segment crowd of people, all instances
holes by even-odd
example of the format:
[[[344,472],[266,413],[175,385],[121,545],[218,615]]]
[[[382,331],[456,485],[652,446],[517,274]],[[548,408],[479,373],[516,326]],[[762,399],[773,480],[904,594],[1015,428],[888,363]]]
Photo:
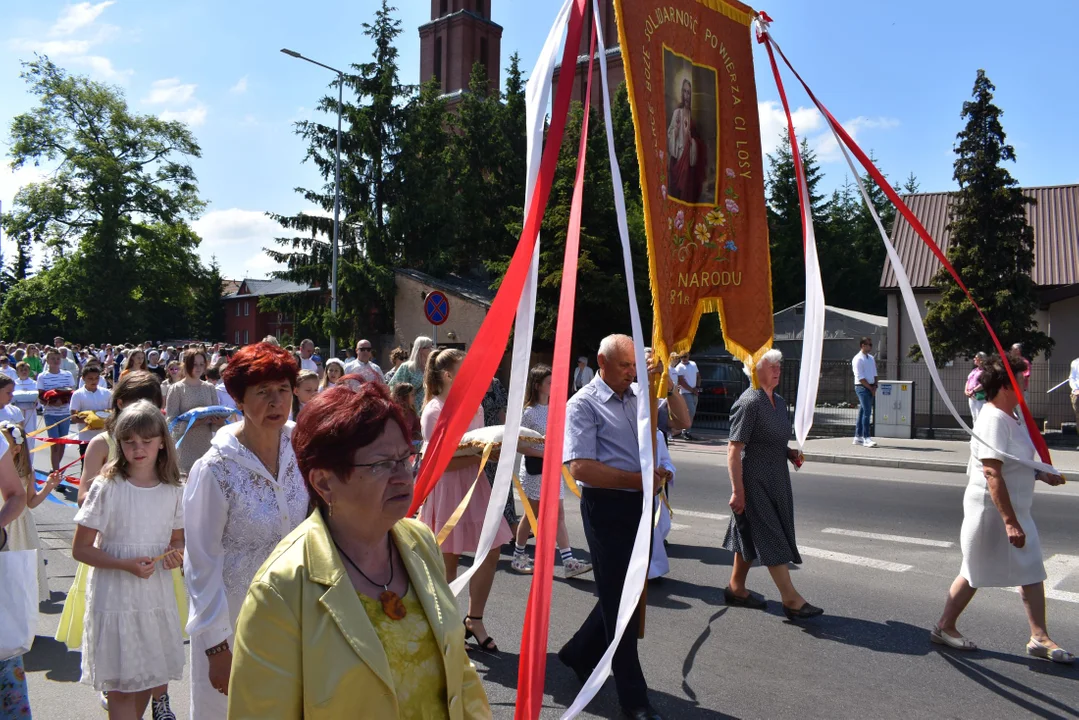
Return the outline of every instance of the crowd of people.
[[[40,549],[31,511],[67,481],[78,486],[72,556],[79,564],[62,612],[57,639],[82,651],[82,681],[95,689],[111,718],[174,719],[167,688],[191,666],[191,718],[492,717],[486,694],[467,652],[500,650],[484,620],[503,545],[513,543],[511,571],[528,574],[535,569],[527,548],[531,528],[510,499],[490,551],[476,558],[464,618],[450,589],[462,555],[476,555],[492,485],[475,481],[481,461],[477,454],[453,458],[414,519],[407,517],[416,472],[466,355],[424,337],[391,352],[389,372],[373,361],[373,343],[361,338],[347,361],[323,357],[311,340],[284,348],[272,337],[240,349],[203,344],[71,346],[59,338],[43,349],[33,344],[0,345],[0,549]],[[590,557],[578,556],[571,545],[560,491],[556,557],[566,578],[594,573],[597,604],[557,657],[584,683],[611,642],[644,499],[636,405],[648,396],[637,377],[633,342],[614,334],[600,344],[595,373],[582,357],[572,375],[562,461],[581,491],[581,519]],[[1051,640],[1045,622],[1044,564],[1030,511],[1034,481],[1063,482],[1013,461],[1035,455],[1026,427],[1013,416],[1027,376],[1019,359],[979,358],[976,391],[986,396],[974,429],[990,445],[974,442],[962,533],[963,564],[930,640],[962,651],[976,645],[956,631],[956,621],[979,587],[1020,585],[1031,629],[1027,653],[1062,663],[1075,659]],[[732,407],[728,463],[732,516],[722,546],[734,555],[725,600],[733,608],[764,609],[768,601],[746,585],[754,561],[768,568],[788,619],[802,622],[825,612],[802,597],[792,582],[789,564],[799,564],[790,469],[801,467],[802,454],[789,446],[791,429],[786,402],[778,393],[783,355],[773,349],[749,373],[756,381]],[[669,372],[671,392],[659,405],[654,483],[658,495],[649,579],[669,570],[663,541],[671,520],[666,504],[676,473],[666,442],[691,428],[701,375],[686,353],[665,368],[649,351],[647,366],[657,378]],[[661,717],[651,706],[633,630],[622,635],[612,663],[619,702],[628,717],[645,720]],[[528,373],[521,426],[546,434],[552,369],[538,364]],[[21,658],[0,661],[3,717],[31,717]],[[526,514],[537,511],[543,476],[543,444],[522,448],[521,479]],[[496,379],[468,428],[505,423],[507,393]],[[35,474],[30,456],[39,416],[50,441],[50,473]],[[876,368],[855,358],[855,380],[871,396]],[[82,472],[76,480],[61,465],[69,444],[79,448]],[[44,563],[36,575],[41,600],[49,596]],[[1021,380],[1018,392],[1007,379],[1006,361]]]

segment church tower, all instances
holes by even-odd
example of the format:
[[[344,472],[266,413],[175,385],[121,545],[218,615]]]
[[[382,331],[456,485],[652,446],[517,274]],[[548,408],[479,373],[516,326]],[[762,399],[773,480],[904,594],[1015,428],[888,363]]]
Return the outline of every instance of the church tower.
[[[459,96],[468,89],[473,65],[477,62],[485,68],[491,88],[497,91],[500,81],[500,66],[502,27],[491,21],[491,0],[431,0],[431,21],[419,28],[421,44],[420,77],[422,84],[434,79],[439,82],[444,94],[452,97]]]
[[[600,21],[602,25],[606,50],[606,58],[601,59],[607,63],[610,96],[612,103],[620,85],[625,79],[625,75],[619,41],[613,0],[600,0]],[[588,70],[592,28],[595,21],[595,15],[592,3],[587,3],[584,30],[581,37],[576,65],[574,69],[572,99],[584,103],[586,95]],[[602,107],[600,97],[601,85],[600,70],[598,64],[601,60],[597,56],[593,71],[593,88],[592,107],[598,110]],[[560,65],[555,68],[552,98],[556,91],[563,69]]]

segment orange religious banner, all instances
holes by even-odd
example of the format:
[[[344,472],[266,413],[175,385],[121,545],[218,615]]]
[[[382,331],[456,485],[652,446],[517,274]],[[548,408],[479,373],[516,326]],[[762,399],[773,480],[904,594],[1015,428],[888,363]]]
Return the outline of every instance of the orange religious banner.
[[[615,0],[620,42],[635,127],[642,188],[654,310],[654,346],[660,358],[690,349],[703,312],[719,312],[726,348],[741,361],[753,363],[770,348],[773,336],[770,263],[761,145],[751,41],[752,9],[734,0]]]

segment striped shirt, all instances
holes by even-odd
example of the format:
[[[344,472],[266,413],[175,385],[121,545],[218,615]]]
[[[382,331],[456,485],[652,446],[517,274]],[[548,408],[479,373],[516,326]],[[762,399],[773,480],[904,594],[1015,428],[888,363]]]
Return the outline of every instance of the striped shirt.
[[[77,386],[71,373],[63,370],[53,373],[46,370],[38,375],[37,382],[38,391],[43,391],[64,389],[74,391]],[[64,403],[60,405],[45,405],[44,413],[50,416],[69,414],[70,410],[70,403]]]

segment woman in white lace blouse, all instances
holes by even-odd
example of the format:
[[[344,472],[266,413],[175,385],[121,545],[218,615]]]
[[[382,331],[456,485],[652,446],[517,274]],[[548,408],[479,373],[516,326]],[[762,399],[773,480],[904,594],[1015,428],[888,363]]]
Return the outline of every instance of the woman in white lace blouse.
[[[192,466],[184,493],[184,504],[187,545],[184,568],[191,600],[187,631],[191,639],[191,717],[201,720],[225,720],[227,712],[227,693],[232,657],[231,647],[235,624],[252,578],[282,538],[307,517],[310,500],[291,445],[292,424],[288,420],[298,368],[293,356],[283,349],[264,342],[243,348],[231,359],[223,373],[224,384],[245,418],[217,433],[208,452]]]

